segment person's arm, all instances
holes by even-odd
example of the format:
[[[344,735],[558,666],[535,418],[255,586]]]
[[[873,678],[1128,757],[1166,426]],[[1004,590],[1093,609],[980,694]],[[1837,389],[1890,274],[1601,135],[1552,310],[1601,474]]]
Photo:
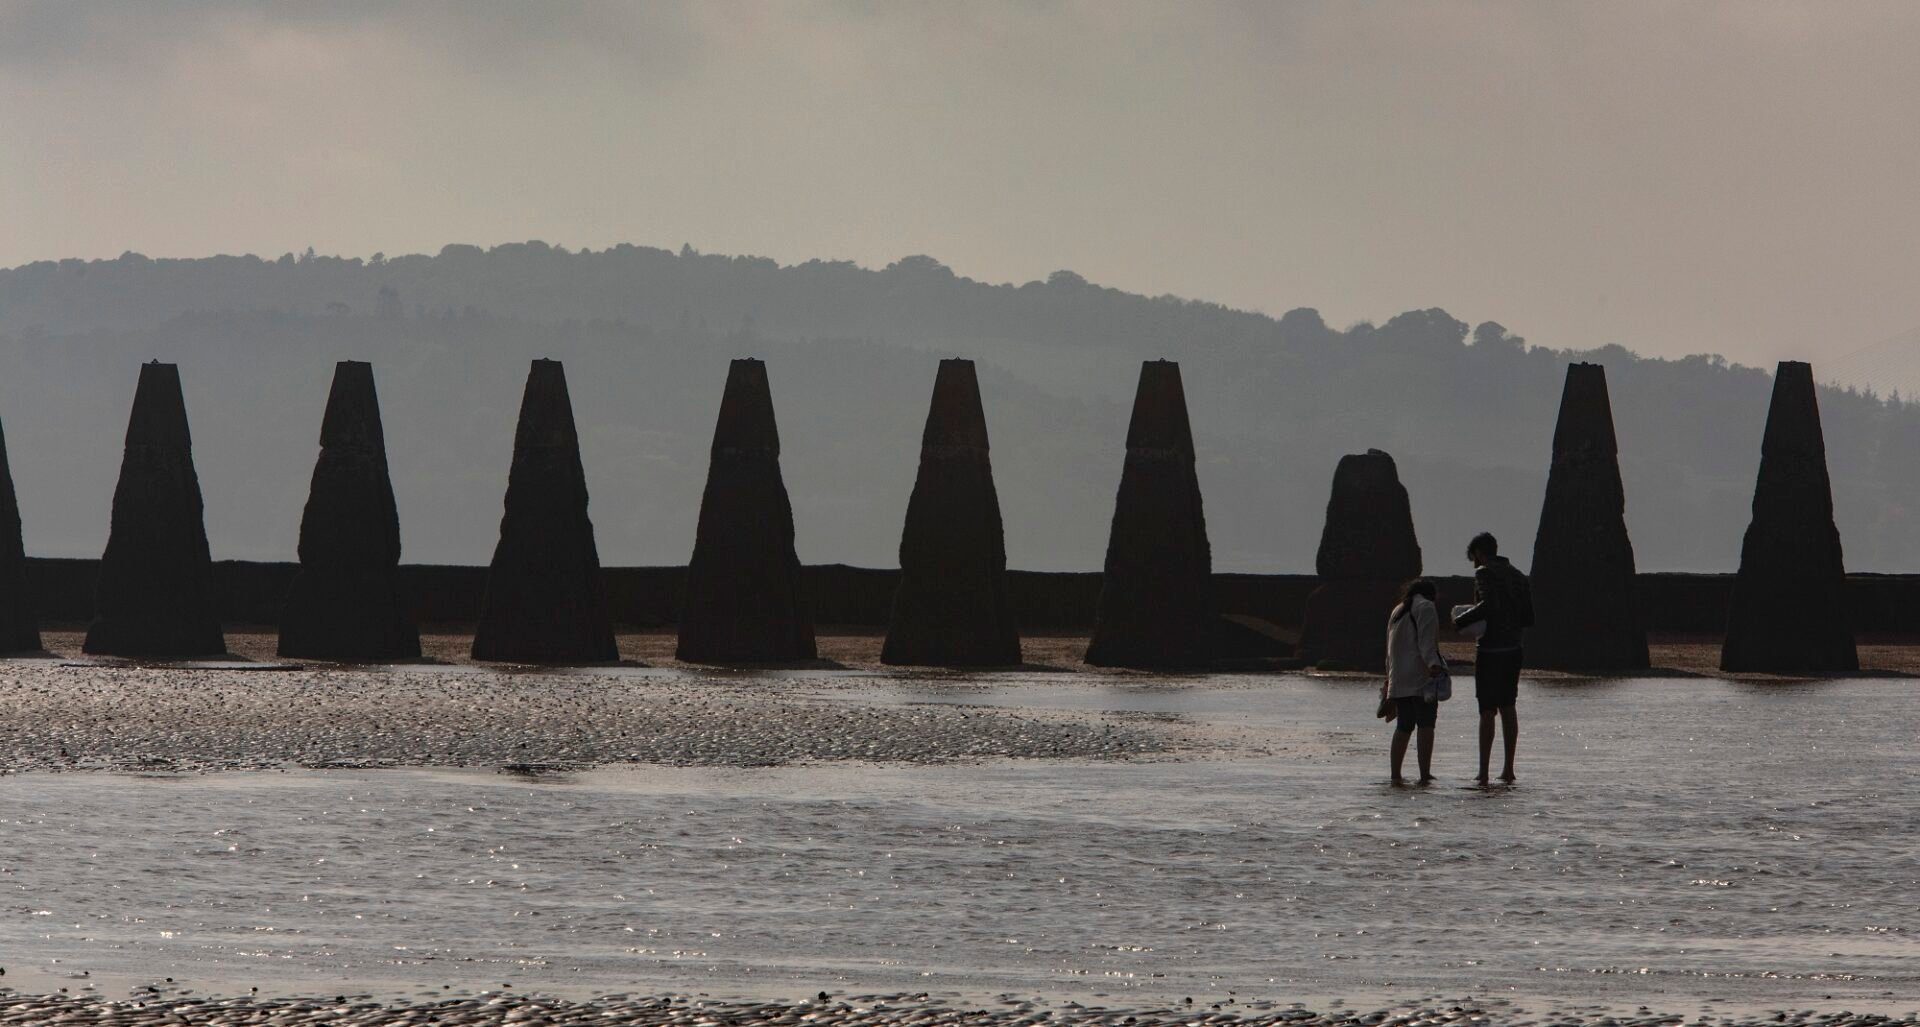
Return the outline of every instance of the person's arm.
[[[1390,617],[1386,637],[1386,646],[1385,663],[1386,673],[1383,677],[1382,694],[1383,698],[1387,697],[1390,693],[1391,682],[1395,659],[1395,631],[1398,625],[1397,620]]]
[[[1429,602],[1418,604],[1412,613],[1416,635],[1417,644],[1426,667],[1431,671],[1437,671],[1445,666],[1439,652],[1437,639],[1438,623],[1439,618],[1435,604]]]
[[[1489,584],[1490,576],[1488,568],[1477,568],[1474,577],[1474,604],[1471,608],[1454,618],[1454,627],[1457,631],[1473,624],[1486,620],[1489,613]]]

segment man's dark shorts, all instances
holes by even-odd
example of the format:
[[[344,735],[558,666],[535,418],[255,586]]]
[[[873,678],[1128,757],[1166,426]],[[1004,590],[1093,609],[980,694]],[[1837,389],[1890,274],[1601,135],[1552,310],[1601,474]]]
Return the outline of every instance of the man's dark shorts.
[[[1474,672],[1477,702],[1481,712],[1485,713],[1516,705],[1518,685],[1523,659],[1523,651],[1517,649],[1500,651],[1477,651]]]
[[[1436,723],[1438,704],[1426,701],[1422,696],[1396,698],[1396,732],[1411,732],[1417,727],[1433,728]]]

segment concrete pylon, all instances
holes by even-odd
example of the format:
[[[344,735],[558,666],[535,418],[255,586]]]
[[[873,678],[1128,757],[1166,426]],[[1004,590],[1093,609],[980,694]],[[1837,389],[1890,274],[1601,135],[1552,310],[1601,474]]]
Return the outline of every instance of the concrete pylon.
[[[814,629],[804,601],[799,562],[795,551],[792,510],[779,465],[780,446],[765,364],[758,359],[737,359],[731,362],[712,443],[709,473],[702,499],[694,548],[687,571],[686,594],[679,625],[677,656],[683,661],[715,663],[774,663],[813,660],[816,656]]]
[[[548,664],[610,662],[618,659],[588,506],[589,500],[563,365],[558,360],[532,360],[521,405],[499,539],[490,567],[482,612],[471,648],[474,659]]]
[[[1609,671],[1640,670],[1650,665],[1646,633],[1637,591],[1634,555],[1624,517],[1625,502],[1605,369],[1598,364],[1574,363],[1568,367],[1553,443],[1551,464],[1530,574],[1536,617],[1526,636],[1527,663],[1545,668]]]
[[[225,655],[226,649],[217,610],[209,548],[204,526],[202,497],[192,458],[190,434],[177,366],[153,361],[142,366],[125,439],[123,460],[113,500],[109,540],[101,562],[96,598],[96,614],[84,642],[85,653],[148,658],[187,658]]]
[[[1006,666],[1021,662],[1021,641],[1008,599],[1003,526],[991,469],[987,430],[973,361],[949,358],[940,362],[924,432],[918,472],[908,508],[900,546],[901,576],[881,657],[888,664],[952,666]]]
[[[380,411],[371,364],[344,360],[337,364],[320,432],[320,448],[301,525],[299,547],[300,568],[293,581],[281,619],[278,652],[281,657],[351,661],[379,661],[419,657],[419,633],[411,613],[399,597],[396,578],[400,551],[399,523],[386,455]]]
[[[1127,451],[1113,517],[1095,626],[1085,658],[1092,665],[1149,669],[1203,666],[1210,661],[1213,618],[1210,548],[1195,464],[1195,451],[1178,363],[1161,360],[1143,362],[1127,438]]]
[[[0,432],[0,653],[36,652],[42,648],[23,544],[21,520],[4,439],[4,434]]]
[[[1817,673],[1858,670],[1840,537],[1834,522],[1830,482],[1811,366],[1803,362],[1783,361],[1778,366],[1767,420],[1750,524],[1744,538],[1741,563],[1733,589],[1721,661],[1722,670],[1740,672]]]
[[[1316,562],[1320,583],[1309,595],[1303,622],[1300,652],[1306,660],[1352,670],[1380,671],[1384,668],[1384,628],[1404,584],[1422,572],[1422,554],[1416,537],[1408,493],[1398,478],[1396,461],[1384,451],[1371,449],[1364,453],[1342,456],[1336,467]]]

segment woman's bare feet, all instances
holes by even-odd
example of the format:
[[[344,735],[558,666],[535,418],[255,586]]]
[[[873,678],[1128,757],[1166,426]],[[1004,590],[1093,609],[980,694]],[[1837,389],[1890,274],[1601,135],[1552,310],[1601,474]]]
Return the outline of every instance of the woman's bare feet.
[[[1514,783],[1517,779],[1515,772],[1511,768],[1507,768],[1500,776],[1500,780],[1505,783]]]
[[[1489,778],[1487,773],[1483,771],[1474,778],[1474,781],[1481,785],[1485,785],[1489,783]]]

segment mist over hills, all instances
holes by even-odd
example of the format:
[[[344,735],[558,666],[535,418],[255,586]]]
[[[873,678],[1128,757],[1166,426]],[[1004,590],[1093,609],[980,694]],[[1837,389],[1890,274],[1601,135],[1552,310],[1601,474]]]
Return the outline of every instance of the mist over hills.
[[[978,359],[1012,565],[1044,570],[1099,567],[1121,463],[1128,401],[1141,358],[1182,361],[1217,571],[1310,571],[1334,465],[1341,454],[1377,446],[1398,458],[1431,572],[1461,571],[1464,539],[1484,527],[1526,564],[1542,498],[1561,379],[1571,358],[1607,365],[1632,531],[1642,570],[1730,570],[1738,561],[1772,377],[1710,356],[1650,361],[1617,345],[1579,354],[1530,345],[1492,321],[1473,327],[1435,308],[1336,330],[1305,307],[1274,318],[1202,302],[1119,293],[1065,272],[1018,286],[972,282],[928,257],[909,257],[878,271],[826,260],[798,264],[628,246],[587,253],[529,243],[369,260],[308,256],[43,262],[0,271],[0,406],[31,554],[99,555],[138,361],[157,358],[181,364],[214,553],[219,557],[291,560],[333,361],[354,357],[375,363],[408,562],[485,563],[495,539],[521,385],[532,356],[566,360],[603,560],[609,563],[682,563],[688,555],[727,359],[760,355],[769,363],[802,559],[892,566],[936,364],[943,355]],[[1820,395],[1839,521],[1851,570],[1920,571],[1920,412],[1907,405],[1827,388]]]
[[[1895,398],[1920,398],[1920,327],[1838,357],[1819,370],[1821,381],[1838,387]]]

